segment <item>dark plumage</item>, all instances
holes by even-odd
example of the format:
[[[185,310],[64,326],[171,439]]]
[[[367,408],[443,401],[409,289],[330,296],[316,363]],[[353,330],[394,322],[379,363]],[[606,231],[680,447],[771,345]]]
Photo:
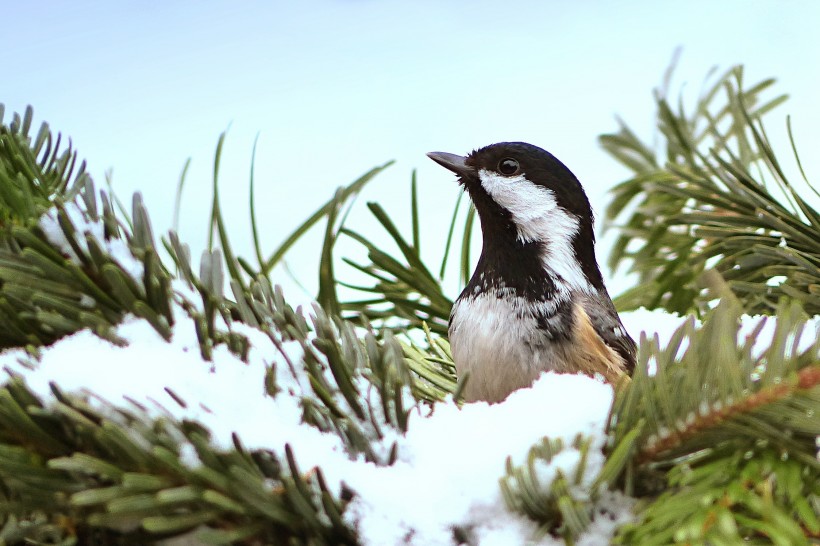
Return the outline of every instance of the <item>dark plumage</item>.
[[[483,248],[474,274],[454,305],[450,323],[450,339],[458,373],[471,373],[464,393],[467,400],[501,401],[514,389],[528,386],[543,371],[600,374],[612,383],[625,373],[633,372],[636,346],[623,327],[605,287],[594,253],[593,215],[586,193],[573,173],[549,152],[528,143],[498,143],[472,152],[467,158],[439,152],[427,154],[435,161],[457,174],[477,209],[483,233]]]

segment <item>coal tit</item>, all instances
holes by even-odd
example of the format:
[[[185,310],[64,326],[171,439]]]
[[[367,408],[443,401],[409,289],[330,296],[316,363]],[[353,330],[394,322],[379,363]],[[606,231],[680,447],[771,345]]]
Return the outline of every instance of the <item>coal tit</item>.
[[[483,248],[474,273],[452,308],[449,326],[449,339],[458,375],[470,373],[463,393],[466,401],[501,402],[514,390],[531,385],[542,372],[577,373],[598,376],[613,384],[635,367],[636,345],[624,327],[607,291],[595,257],[592,207],[579,181],[567,167],[546,150],[523,142],[502,142],[479,149],[465,157],[441,152],[429,152],[428,157],[455,173],[477,209],[483,237]]]

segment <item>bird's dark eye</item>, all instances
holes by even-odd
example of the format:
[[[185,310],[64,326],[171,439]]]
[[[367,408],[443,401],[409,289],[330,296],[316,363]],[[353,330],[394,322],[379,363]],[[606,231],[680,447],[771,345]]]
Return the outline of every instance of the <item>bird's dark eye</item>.
[[[500,161],[498,165],[498,171],[505,176],[509,176],[515,174],[519,171],[520,166],[518,161],[514,159],[510,158],[505,158]]]

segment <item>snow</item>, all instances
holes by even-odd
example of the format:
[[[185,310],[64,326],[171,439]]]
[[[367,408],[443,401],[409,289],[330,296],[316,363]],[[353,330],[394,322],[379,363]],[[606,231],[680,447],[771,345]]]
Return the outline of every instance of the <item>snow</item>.
[[[355,470],[345,477],[346,483],[359,493],[346,513],[346,518],[357,528],[367,544],[401,544],[405,536],[412,536],[411,544],[452,545],[453,525],[468,528],[479,544],[524,544],[536,531],[535,525],[526,519],[507,511],[498,483],[509,455],[514,465],[524,464],[530,448],[545,436],[563,439],[565,445],[571,444],[577,433],[592,435],[599,442],[589,451],[589,476],[595,476],[604,459],[600,452],[605,424],[612,398],[612,387],[584,376],[547,373],[533,387],[515,392],[503,403],[490,405],[481,402],[465,405],[460,409],[453,403],[438,404],[430,416],[416,416],[411,420],[408,432],[399,442],[399,459],[392,467],[368,468]],[[579,461],[578,452],[569,447],[553,460],[551,474],[560,466],[565,473],[572,473]],[[551,481],[542,481],[546,489]]]
[[[344,485],[357,493],[343,515],[365,545],[452,545],[455,528],[481,546],[517,544],[564,544],[560,539],[538,536],[536,523],[507,508],[499,485],[508,457],[513,465],[524,465],[530,448],[546,437],[563,440],[564,448],[551,462],[537,462],[536,480],[546,490],[559,470],[571,477],[581,458],[571,442],[579,433],[592,438],[583,483],[571,486],[576,494],[584,496],[604,461],[605,426],[613,395],[611,386],[584,376],[546,373],[530,388],[519,390],[500,404],[473,403],[459,407],[450,399],[431,408],[422,405],[411,411],[408,432],[403,435],[384,427],[385,436],[374,445],[378,453],[387,453],[394,442],[398,445],[398,459],[392,466],[381,466],[350,455],[338,437],[302,423],[302,397],[309,385],[301,368],[302,347],[294,341],[277,345],[265,334],[248,326],[232,324],[231,329],[248,337],[252,347],[245,363],[221,345],[214,350],[212,363],[202,360],[193,324],[181,307],[175,307],[174,339],[166,343],[147,322],[130,316],[117,329],[118,336],[127,341],[127,346],[116,346],[83,330],[43,349],[36,363],[21,349],[0,353],[0,364],[10,373],[23,377],[29,388],[47,403],[55,401],[49,384],[54,383],[64,392],[86,397],[98,411],[115,415],[114,408],[128,406],[132,412],[146,411],[148,418],[166,417],[197,421],[210,431],[214,448],[231,451],[235,433],[246,449],[270,449],[283,458],[286,441],[303,470],[320,466],[331,489],[338,493]],[[576,544],[586,546],[607,545],[619,525],[630,520],[633,500],[615,492],[604,491],[595,504],[592,525]],[[686,319],[654,310],[621,314],[627,329],[637,340],[643,330],[650,339],[656,335],[663,346]],[[137,280],[142,277],[142,263],[132,258],[124,240],[104,240],[101,224],[88,221],[80,210],[69,203],[66,209],[75,228],[100,242]],[[74,261],[79,259],[68,243],[53,211],[44,215],[39,223],[49,240]],[[183,462],[193,468],[200,464],[192,445],[182,445]],[[273,398],[264,391],[265,376],[273,372],[279,391]],[[767,346],[775,323],[764,324],[757,348]],[[761,318],[746,319],[739,338],[750,335]],[[194,292],[177,280],[176,293],[195,298]],[[805,348],[816,336],[820,321],[814,321],[815,336],[805,335],[799,347]],[[366,393],[366,379],[357,376],[353,381]],[[79,236],[78,243],[85,248],[85,239]]]
[[[223,450],[233,449],[232,433],[236,432],[247,449],[279,447],[284,455],[283,437],[295,448],[306,453],[343,452],[342,444],[335,436],[322,433],[301,423],[301,411],[296,396],[287,394],[273,398],[264,392],[264,379],[271,361],[278,353],[267,336],[250,328],[232,328],[250,337],[253,347],[248,363],[243,362],[223,345],[214,348],[213,363],[202,360],[193,324],[178,307],[174,312],[179,320],[171,343],[166,343],[146,321],[129,316],[118,328],[117,334],[128,342],[127,346],[119,347],[97,337],[87,330],[76,333],[43,350],[41,360],[32,366],[23,350],[8,351],[0,355],[0,363],[10,370],[25,377],[26,385],[42,399],[53,400],[50,383],[55,383],[62,391],[86,396],[93,407],[105,413],[114,405],[133,404],[147,408],[149,417],[171,416],[176,419],[196,420],[210,430],[212,445]],[[281,357],[276,376],[278,386],[286,391],[300,392]],[[188,465],[197,465],[193,450],[185,449]],[[300,348],[290,346],[290,358],[300,359]]]
[[[294,377],[282,355],[267,335],[247,326],[231,325],[249,338],[252,348],[246,363],[221,346],[215,348],[212,363],[202,360],[193,325],[181,308],[174,309],[177,322],[171,343],[162,339],[147,322],[130,316],[117,329],[118,335],[129,342],[126,348],[114,345],[83,330],[42,350],[41,361],[33,363],[21,349],[0,353],[0,365],[24,378],[29,388],[46,402],[54,400],[49,384],[54,382],[63,391],[85,396],[100,412],[113,411],[112,407],[139,404],[153,418],[165,416],[198,421],[211,431],[211,442],[217,449],[232,450],[234,432],[247,449],[270,448],[282,457],[285,441],[291,446],[302,468],[321,467],[332,490],[339,491],[344,484],[357,493],[343,516],[365,544],[451,545],[456,527],[482,546],[509,544],[564,544],[548,535],[535,542],[536,524],[506,507],[499,485],[508,456],[513,465],[524,465],[530,448],[546,437],[562,439],[566,448],[549,462],[536,463],[538,482],[546,489],[559,470],[570,476],[580,460],[580,453],[570,445],[579,432],[594,439],[587,460],[586,480],[574,490],[582,494],[605,460],[601,451],[612,392],[610,386],[585,376],[545,374],[531,387],[514,392],[505,402],[491,405],[479,402],[458,407],[452,400],[412,411],[406,435],[388,434],[382,441],[385,452],[394,441],[398,443],[398,460],[391,466],[380,466],[349,456],[339,438],[302,423],[301,397],[305,377]],[[632,500],[616,492],[605,492],[597,502],[593,523],[577,544],[591,546],[607,543],[619,525],[630,520]],[[641,328],[665,342],[685,319],[660,312],[640,311],[621,315],[626,326],[636,338]],[[264,393],[264,377],[273,368],[280,391],[274,398]],[[291,341],[282,348],[292,363],[300,363],[302,347]],[[181,446],[185,464],[193,466],[200,464],[191,446]],[[760,318],[746,320],[740,336],[749,335]],[[771,334],[774,320],[764,325],[761,346]],[[800,345],[805,346],[813,336],[807,335]]]
[[[104,225],[102,221],[92,221],[87,216],[75,203],[65,203],[64,208],[70,222],[76,230],[75,240],[84,253],[88,254],[88,248],[85,236],[91,236],[106,252],[113,259],[128,273],[136,280],[141,281],[143,277],[144,269],[142,262],[134,258],[125,240],[116,238],[106,239],[104,235]],[[58,212],[56,208],[51,208],[40,217],[39,225],[50,242],[75,263],[81,265],[81,261],[70,244],[58,220]]]
[[[626,329],[637,342],[641,332],[645,332],[650,339],[654,334],[658,334],[662,347],[666,344],[674,331],[682,324],[683,324],[688,317],[682,317],[668,312],[656,310],[649,310],[642,308],[635,311],[620,313],[620,317]]]
[[[651,339],[656,335],[659,341],[660,347],[666,347],[674,331],[691,318],[680,316],[660,310],[647,310],[643,308],[635,311],[620,314],[623,324],[635,340],[639,339],[641,332],[645,333],[647,338]],[[755,358],[759,358],[764,351],[770,346],[777,323],[773,317],[743,315],[737,337],[738,342],[752,341],[751,355]],[[814,317],[809,319],[797,345],[793,348],[792,352],[802,352],[809,348],[820,336],[820,317]],[[688,345],[685,339],[679,354],[679,356]],[[794,339],[789,337],[786,347],[792,346]],[[756,336],[752,337],[753,332],[760,327],[760,331]],[[695,319],[695,324],[698,328],[702,323]]]
[[[388,434],[382,443],[398,442],[399,458],[393,466],[380,466],[350,457],[337,437],[301,423],[300,386],[269,337],[251,328],[238,328],[253,344],[247,364],[221,346],[215,349],[212,362],[202,361],[192,323],[179,307],[172,342],[165,342],[147,322],[129,316],[116,331],[129,345],[120,348],[83,330],[42,350],[40,362],[32,362],[21,349],[0,353],[0,364],[13,373],[23,376],[29,388],[45,401],[53,401],[52,381],[64,392],[85,396],[100,412],[113,411],[113,406],[129,406],[132,412],[143,406],[151,417],[197,420],[212,432],[211,443],[219,449],[232,450],[232,433],[236,433],[246,449],[267,448],[283,456],[285,441],[292,447],[301,468],[321,467],[330,487],[338,492],[343,483],[358,494],[344,515],[366,544],[398,544],[411,537],[409,544],[452,544],[453,526],[463,527],[482,545],[524,543],[532,538],[537,526],[526,518],[507,510],[497,480],[503,476],[507,457],[516,465],[524,464],[529,448],[546,436],[563,439],[567,448],[552,463],[570,474],[580,459],[570,443],[578,432],[596,438],[587,463],[592,477],[604,460],[599,449],[613,392],[609,386],[584,376],[546,374],[533,387],[516,392],[502,404],[473,403],[460,408],[451,401],[438,404],[432,409],[412,411],[407,435]],[[273,364],[280,391],[274,398],[264,394],[263,379]],[[630,502],[623,499],[608,509],[618,521],[628,518]],[[608,538],[615,529],[611,514],[593,526]],[[199,463],[191,446],[181,446],[185,464],[195,466]],[[284,351],[298,364],[301,349],[293,341]],[[562,544],[547,536],[541,544]],[[540,477],[555,475],[554,467]]]

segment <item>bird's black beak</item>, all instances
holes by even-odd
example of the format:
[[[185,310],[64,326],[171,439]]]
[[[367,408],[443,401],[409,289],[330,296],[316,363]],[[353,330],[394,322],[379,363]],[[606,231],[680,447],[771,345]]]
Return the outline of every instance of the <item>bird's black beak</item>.
[[[431,152],[426,155],[437,163],[460,176],[465,177],[475,176],[477,173],[475,168],[466,164],[466,158],[458,155],[444,152]]]

